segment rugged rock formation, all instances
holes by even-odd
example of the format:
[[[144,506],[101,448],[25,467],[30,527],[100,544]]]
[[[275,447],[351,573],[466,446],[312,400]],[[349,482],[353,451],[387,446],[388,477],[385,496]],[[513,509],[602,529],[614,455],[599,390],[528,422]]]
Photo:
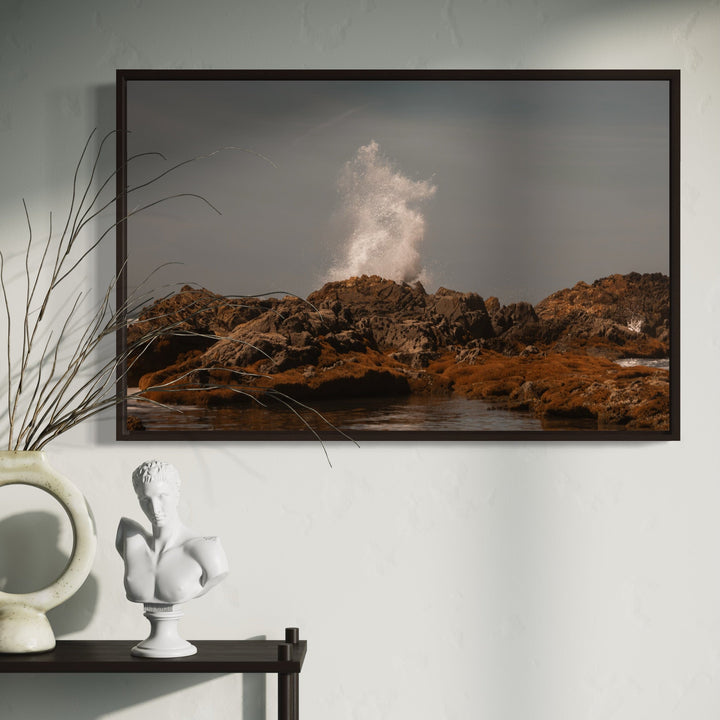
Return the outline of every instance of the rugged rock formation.
[[[612,344],[622,345],[647,338],[658,340],[656,354],[666,354],[669,337],[670,286],[668,277],[659,273],[641,275],[636,272],[625,275],[614,275],[597,280],[590,285],[581,281],[572,288],[558,291],[539,303],[535,309],[539,318],[545,322],[547,330],[546,339],[606,337]]]
[[[267,312],[275,302],[254,298],[227,298],[203,289],[196,289],[185,285],[179,292],[156,302],[143,310],[138,319],[128,326],[127,340],[129,345],[155,331],[159,337],[140,355],[135,357],[128,373],[128,381],[131,386],[137,385],[140,377],[147,373],[170,365],[186,354],[208,349],[216,342],[216,338],[223,336],[252,319]]]
[[[536,350],[510,358],[496,353],[486,353],[482,362],[463,367],[462,363],[449,362],[436,368],[430,367],[451,382],[453,391],[471,398],[480,398],[508,409],[528,411],[541,418],[547,427],[562,426],[569,421],[585,420],[599,429],[637,429],[668,430],[669,379],[667,370],[644,367],[623,368],[610,361],[581,352],[546,353]]]
[[[133,368],[130,378],[144,389],[170,383],[179,377],[182,383],[270,387],[292,394],[297,399],[418,393],[456,393],[485,399],[511,409],[530,411],[543,418],[590,418],[601,427],[664,428],[668,421],[668,372],[644,368],[624,369],[609,360],[621,357],[660,357],[668,355],[669,323],[669,280],[664,275],[616,275],[554,293],[534,307],[523,301],[504,306],[496,299],[442,288],[429,295],[420,283],[400,284],[372,275],[327,284],[304,300],[294,298],[230,299],[188,287],[146,309],[128,333],[130,342],[152,329],[160,335]],[[153,398],[166,402],[221,403],[247,401],[247,395],[230,389],[178,392],[165,388],[153,391]]]

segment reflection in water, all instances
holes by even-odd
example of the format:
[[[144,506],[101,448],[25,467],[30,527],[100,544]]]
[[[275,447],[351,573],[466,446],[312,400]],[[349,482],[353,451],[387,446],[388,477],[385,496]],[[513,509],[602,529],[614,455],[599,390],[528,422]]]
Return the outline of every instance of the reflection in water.
[[[313,402],[312,407],[333,425],[347,431],[370,430],[419,431],[492,431],[523,430],[539,431],[543,429],[539,420],[529,414],[496,409],[481,400],[470,400],[460,397],[442,398],[408,396],[396,398],[360,398]],[[302,423],[291,412],[248,406],[206,408],[191,406],[177,406],[178,412],[143,403],[128,402],[128,413],[141,419],[147,430],[250,430],[261,431],[302,429]]]

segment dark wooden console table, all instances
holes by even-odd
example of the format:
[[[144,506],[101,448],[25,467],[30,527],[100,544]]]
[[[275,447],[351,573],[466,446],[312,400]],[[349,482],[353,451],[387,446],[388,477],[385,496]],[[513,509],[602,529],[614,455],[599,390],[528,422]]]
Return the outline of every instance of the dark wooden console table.
[[[120,640],[93,641],[83,640],[60,640],[53,651],[34,654],[0,654],[0,673],[270,673],[278,675],[278,720],[299,720],[299,677],[307,650],[306,640],[300,640],[298,628],[286,628],[284,641],[268,640],[223,640],[191,641],[198,649],[197,654],[188,657],[161,659],[138,658],[130,655],[130,649],[138,641]]]

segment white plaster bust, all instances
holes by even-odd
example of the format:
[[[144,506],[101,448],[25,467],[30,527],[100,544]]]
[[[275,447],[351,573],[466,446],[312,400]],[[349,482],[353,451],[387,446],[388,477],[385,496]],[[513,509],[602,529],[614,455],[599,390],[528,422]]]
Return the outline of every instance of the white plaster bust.
[[[156,605],[173,605],[183,603],[205,594],[228,574],[227,558],[218,537],[198,536],[181,522],[178,513],[180,478],[176,469],[168,463],[153,460],[142,464],[133,472],[132,480],[141,508],[152,525],[149,532],[134,520],[123,517],[119,523],[116,539],[116,548],[124,560],[125,568],[124,584],[128,601]]]

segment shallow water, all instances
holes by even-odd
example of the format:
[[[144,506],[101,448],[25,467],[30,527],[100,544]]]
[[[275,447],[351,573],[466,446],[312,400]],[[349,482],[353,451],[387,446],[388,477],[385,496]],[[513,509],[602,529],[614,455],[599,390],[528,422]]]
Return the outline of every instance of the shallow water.
[[[624,358],[616,361],[617,364],[623,367],[632,367],[641,366],[662,369],[669,369],[670,365],[670,359],[668,358],[649,359],[637,358]]]
[[[485,402],[457,397],[445,398],[409,396],[398,398],[362,398],[311,403],[312,407],[334,426],[348,431],[367,430],[424,431],[539,431],[543,429],[539,420],[528,413],[514,412],[493,408]],[[291,412],[243,406],[212,408],[189,406],[177,406],[179,412],[133,401],[128,404],[128,414],[139,417],[149,431],[206,430],[299,430],[303,425]],[[313,426],[321,428],[323,423],[313,419]],[[305,417],[312,419],[318,417],[305,411]]]

